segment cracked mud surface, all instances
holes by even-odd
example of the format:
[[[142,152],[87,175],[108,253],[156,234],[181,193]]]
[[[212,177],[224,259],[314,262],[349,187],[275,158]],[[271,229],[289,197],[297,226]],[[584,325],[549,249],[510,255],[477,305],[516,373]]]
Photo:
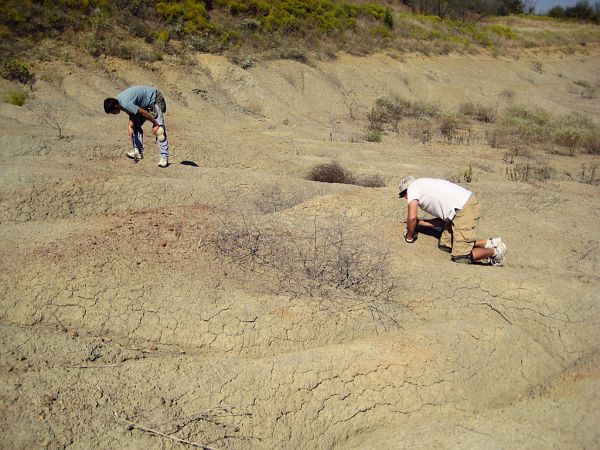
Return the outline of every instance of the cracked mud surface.
[[[382,144],[349,142],[367,125],[362,118],[378,96],[394,91],[439,103],[450,111],[467,98],[495,103],[499,92],[511,88],[518,103],[532,103],[561,114],[578,109],[600,122],[598,99],[582,99],[569,92],[568,85],[578,78],[598,82],[600,57],[591,55],[548,56],[545,73],[532,82],[522,79],[529,60],[450,57],[396,61],[382,56],[342,58],[309,66],[293,62],[267,62],[245,71],[216,56],[202,56],[183,73],[168,61],[147,69],[110,59],[69,64],[41,63],[35,96],[52,105],[68,105],[64,126],[69,139],[60,140],[28,110],[1,103],[0,254],[0,422],[1,448],[183,448],[191,442],[219,449],[328,448],[600,448],[600,274],[599,187],[577,182],[574,176],[581,164],[595,164],[593,155],[564,156],[540,149],[532,151],[532,160],[544,160],[558,171],[556,178],[540,185],[507,181],[502,149],[489,148],[482,139],[471,145],[448,144],[437,138],[426,146],[403,135],[386,135]],[[437,249],[435,239],[424,234],[410,247],[400,238],[406,206],[397,200],[397,181],[406,174],[450,178],[471,163],[477,176],[467,187],[475,191],[484,209],[480,236],[501,235],[510,247],[505,268],[456,265]],[[156,83],[166,95],[173,158],[167,171],[155,166],[159,154],[148,139],[145,159],[136,165],[126,159],[125,117],[105,117],[100,102],[128,84]],[[380,174],[389,186],[377,189],[304,181],[303,176],[313,165],[334,159],[358,175]],[[345,279],[327,265],[326,256],[334,251],[344,256]],[[200,167],[180,165],[191,160]]]

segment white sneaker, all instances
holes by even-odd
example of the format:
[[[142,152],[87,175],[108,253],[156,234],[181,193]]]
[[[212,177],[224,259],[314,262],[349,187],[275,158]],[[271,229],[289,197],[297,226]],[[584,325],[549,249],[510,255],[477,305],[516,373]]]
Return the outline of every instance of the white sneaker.
[[[132,151],[127,153],[126,156],[136,161],[142,159],[143,159],[143,152],[136,148],[135,147]]]
[[[491,258],[491,265],[496,266],[500,267],[504,265],[505,259],[506,254],[508,249],[505,243],[504,243],[498,238],[497,246],[495,246],[496,254],[495,256]]]
[[[500,243],[502,243],[502,241],[500,237],[496,237],[492,238],[489,238],[486,248],[497,248]]]
[[[168,162],[168,158],[166,157],[161,157],[158,164],[159,167],[164,168],[168,167],[169,163]]]

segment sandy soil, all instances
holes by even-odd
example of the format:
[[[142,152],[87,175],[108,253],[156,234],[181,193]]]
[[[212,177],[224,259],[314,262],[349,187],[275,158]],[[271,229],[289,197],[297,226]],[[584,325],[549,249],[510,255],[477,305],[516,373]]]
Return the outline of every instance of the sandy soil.
[[[169,59],[146,67],[108,58],[97,61],[67,49],[64,61],[40,63],[30,108],[0,103],[0,265],[0,447],[7,448],[172,448],[189,445],[173,438],[220,449],[291,448],[600,448],[600,228],[599,187],[577,181],[582,164],[598,164],[597,155],[564,155],[552,148],[533,149],[516,158],[523,163],[550,165],[557,174],[544,184],[509,181],[505,150],[487,146],[482,125],[469,145],[448,144],[439,135],[426,145],[403,134],[387,134],[381,143],[359,142],[367,124],[365,117],[377,97],[392,93],[435,102],[451,112],[466,100],[504,107],[508,101],[545,108],[556,114],[579,111],[600,123],[600,100],[583,97],[575,81],[600,82],[599,52],[578,55],[524,54],[519,58],[408,56],[400,60],[381,55],[364,58],[349,56],[309,65],[291,61],[264,62],[246,71],[217,56],[200,55],[182,67]],[[406,205],[397,199],[397,181],[406,175],[452,178],[472,165],[475,180],[465,186],[476,192],[483,208],[481,237],[500,235],[510,246],[505,268],[454,265],[425,234],[412,246],[401,240]],[[367,279],[366,289],[386,285],[384,295],[317,286],[299,275],[299,247],[317,231],[343,230],[359,264],[386,256],[380,280]],[[132,84],[156,84],[169,102],[166,119],[172,145],[171,167],[159,169],[156,145],[147,138],[146,158],[137,164],[127,160],[126,116],[105,116],[101,100]],[[378,189],[306,181],[303,176],[313,165],[334,159],[357,175],[380,175],[388,185]],[[272,259],[263,264],[248,252],[247,230],[259,230]],[[543,61],[542,73],[532,69],[532,61]],[[15,88],[3,79],[2,91]],[[313,256],[329,251],[325,243]]]

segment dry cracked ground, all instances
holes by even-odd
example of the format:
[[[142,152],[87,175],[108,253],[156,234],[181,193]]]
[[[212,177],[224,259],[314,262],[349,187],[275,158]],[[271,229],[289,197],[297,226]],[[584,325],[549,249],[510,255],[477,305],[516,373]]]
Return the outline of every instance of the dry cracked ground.
[[[596,164],[597,156],[579,153],[572,157],[550,147],[526,150],[515,156],[532,165],[546,163],[556,175],[542,184],[510,180],[507,150],[487,146],[484,125],[476,125],[470,142],[447,142],[438,135],[425,144],[403,133],[387,133],[381,143],[365,142],[366,116],[378,97],[393,93],[437,103],[452,112],[465,100],[504,107],[507,101],[544,108],[557,114],[579,111],[600,123],[599,96],[582,96],[576,81],[599,85],[600,61],[597,49],[574,55],[522,53],[518,58],[471,56],[422,57],[342,56],[331,62],[272,61],[244,70],[219,57],[205,55],[142,66],[108,58],[95,61],[66,48],[63,61],[39,63],[35,68],[38,80],[25,107],[0,104],[0,265],[0,427],[2,448],[183,448],[196,445],[219,449],[326,448],[600,448],[600,187],[577,179],[579,168]],[[501,235],[510,248],[505,268],[455,265],[437,248],[435,238],[423,235],[411,246],[401,240],[406,205],[397,199],[397,181],[407,174],[453,179],[471,165],[474,178],[465,186],[476,192],[483,207],[481,236]],[[145,159],[136,164],[127,159],[126,117],[104,115],[102,100],[133,84],[155,84],[166,94],[172,157],[169,169],[159,169],[156,145],[147,137]],[[377,188],[310,182],[303,177],[312,166],[334,160],[359,176],[379,175],[388,186]],[[4,91],[16,87],[2,80]]]

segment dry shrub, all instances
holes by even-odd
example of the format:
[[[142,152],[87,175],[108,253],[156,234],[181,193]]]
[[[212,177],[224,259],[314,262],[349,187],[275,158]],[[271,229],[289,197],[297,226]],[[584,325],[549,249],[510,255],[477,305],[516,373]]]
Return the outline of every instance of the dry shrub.
[[[33,99],[33,102],[27,104],[27,108],[38,116],[40,122],[45,124],[56,133],[59,139],[65,139],[70,137],[65,134],[65,128],[68,115],[68,111],[59,104]]]
[[[598,171],[598,164],[582,164],[580,171],[578,174],[578,181],[585,184],[596,185],[600,184],[600,171]]]
[[[539,182],[543,182],[556,177],[556,170],[544,164],[532,165],[529,163],[524,164],[518,164],[512,165],[506,168],[506,173],[508,180],[513,181],[526,182],[530,183]]]
[[[255,218],[226,219],[215,216],[213,226],[214,232],[206,242],[214,248],[220,260],[237,266],[240,275],[252,273],[254,278],[257,272],[275,280],[277,292],[284,292],[294,296],[303,295],[315,297],[350,296],[377,299],[388,299],[394,288],[394,280],[387,271],[389,251],[379,246],[381,240],[360,233],[352,227],[347,218],[335,217],[308,220],[292,225],[283,226],[268,220],[259,221]]]
[[[545,130],[551,120],[551,114],[541,109],[531,110],[523,106],[511,106],[503,112],[494,128],[486,132],[488,143],[493,147],[498,147],[507,146],[512,147],[520,145],[530,145],[540,143],[546,139],[545,134]]]
[[[437,117],[440,111],[439,106],[423,101],[418,100],[414,101],[397,95],[378,98],[374,107],[368,115],[369,125],[369,129],[383,131],[387,128],[391,128],[396,131],[398,130],[400,121],[407,118],[412,118],[423,119]]]
[[[594,154],[600,154],[600,130],[594,130],[588,134],[587,138],[583,144],[583,148],[589,153]]]
[[[315,166],[306,174],[305,178],[309,180],[314,181],[329,183],[352,184],[356,184],[356,178],[351,172],[344,168],[336,161],[332,161],[332,162]]]
[[[514,106],[507,109],[499,119],[495,127],[486,133],[489,144],[495,147],[507,146],[511,147],[541,144],[553,144],[561,148],[565,148],[570,155],[574,155],[577,148],[582,148],[591,153],[596,153],[600,139],[600,127],[588,118],[579,113],[573,113],[555,118],[549,113],[541,109],[530,110],[522,106]]]
[[[303,202],[304,200],[303,196],[297,191],[283,191],[278,185],[270,185],[262,188],[258,191],[258,199],[254,202],[258,211],[264,214],[285,210]]]
[[[423,120],[411,124],[408,128],[408,133],[412,138],[417,139],[422,143],[425,144],[431,141],[433,137],[434,133],[434,126],[431,120]]]
[[[470,117],[481,122],[492,123],[496,121],[496,108],[492,106],[488,106],[471,102],[463,102],[459,107],[458,113],[465,116]]]
[[[384,179],[379,175],[366,175],[359,178],[357,184],[364,187],[368,187],[375,188],[384,187],[387,185]]]
[[[450,143],[453,139],[455,134],[459,126],[459,122],[458,117],[454,114],[445,114],[442,118],[441,123],[439,128],[440,132],[445,139]]]
[[[337,161],[332,161],[332,162],[315,166],[311,169],[309,171],[305,177],[307,180],[329,183],[351,184],[366,187],[384,187],[386,184],[382,177],[378,175],[366,175],[361,177],[357,177],[350,171],[344,168]]]
[[[472,165],[470,165],[465,169],[461,171],[455,176],[451,177],[450,181],[451,181],[458,184],[465,183],[471,183],[475,178],[473,172]]]

